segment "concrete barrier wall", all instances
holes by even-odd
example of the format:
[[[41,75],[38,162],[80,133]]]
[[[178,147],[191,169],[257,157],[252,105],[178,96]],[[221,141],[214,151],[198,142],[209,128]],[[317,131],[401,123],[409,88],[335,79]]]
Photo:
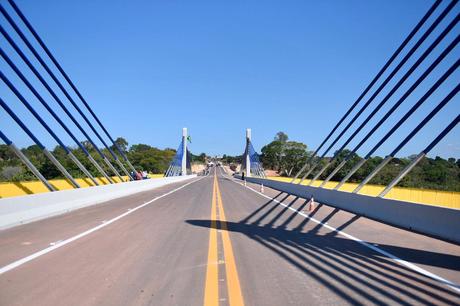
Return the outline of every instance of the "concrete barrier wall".
[[[247,178],[247,181],[259,184],[292,194],[304,198],[309,198],[313,196],[316,201],[361,215],[393,225],[443,239],[460,243],[460,210],[442,207],[412,203],[396,200],[368,196],[308,186],[294,184],[266,179],[256,178]]]
[[[399,201],[433,205],[460,209],[460,192],[422,189],[418,188],[398,187],[394,187],[384,198],[398,200]],[[382,192],[386,186],[367,184],[360,190],[359,194],[371,196],[376,196]],[[360,184],[356,183],[352,183],[346,182],[340,189],[340,191],[351,192]],[[286,177],[267,177],[268,179],[286,182],[291,182],[292,178]],[[326,189],[333,189],[340,182],[328,181],[324,187]],[[319,186],[324,182],[321,180],[316,180],[310,185],[315,188]],[[308,179],[302,182],[302,185],[307,185],[311,182]],[[298,183],[301,179],[297,179],[294,183]]]
[[[0,183],[0,198],[7,198],[31,194],[46,193],[50,191],[45,186],[41,181],[37,180],[35,181],[30,181],[8,182]],[[52,179],[47,181],[58,191],[67,190],[75,189],[73,185],[68,180],[64,179]],[[76,182],[80,185],[81,188],[91,187],[95,186],[92,181],[87,178],[75,178]],[[95,177],[96,181],[101,185],[111,185],[104,177]],[[148,174],[149,178],[162,178],[164,174]],[[117,176],[111,176],[112,180],[117,183],[120,183],[121,181]],[[124,181],[128,181],[128,176],[122,176]]]
[[[187,180],[197,175],[187,175],[189,176],[172,177],[129,182],[86,188],[67,190],[37,194],[21,196],[10,198],[0,199],[0,229],[3,229],[30,222],[56,215],[80,208],[93,205],[111,200],[117,198],[148,190],[173,183]]]

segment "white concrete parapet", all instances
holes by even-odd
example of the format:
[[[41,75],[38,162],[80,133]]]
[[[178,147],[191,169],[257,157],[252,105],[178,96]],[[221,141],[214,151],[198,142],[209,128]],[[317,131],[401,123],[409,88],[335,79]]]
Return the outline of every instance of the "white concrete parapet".
[[[266,179],[252,177],[247,179],[250,182],[262,185],[297,196],[309,199],[313,197],[316,201],[360,215],[392,225],[443,239],[460,243],[460,210],[437,206],[427,205],[407,202],[340,191],[289,183]]]
[[[139,181],[135,181],[92,187],[29,195],[10,198],[0,199],[0,229],[8,228],[68,212],[74,210],[108,201],[114,199],[149,190],[173,183],[183,181],[197,176],[195,175],[188,175],[186,176],[168,177],[156,179],[151,179]]]

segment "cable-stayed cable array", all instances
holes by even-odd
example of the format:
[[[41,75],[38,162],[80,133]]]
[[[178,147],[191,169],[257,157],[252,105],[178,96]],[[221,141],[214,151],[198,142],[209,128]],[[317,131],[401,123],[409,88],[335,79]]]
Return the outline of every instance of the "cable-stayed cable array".
[[[255,150],[252,144],[251,137],[251,129],[246,129],[246,141],[245,150],[243,154],[243,158],[241,166],[241,172],[246,174],[246,176],[252,176],[265,177],[265,172],[264,170],[258,154]]]
[[[120,171],[133,179],[123,163],[110,147],[89,119],[54,71],[39,52],[43,50],[47,58],[53,63],[54,67],[64,79],[111,142],[131,170],[136,171],[125,154],[111,136],[89,105],[75,85],[38,34],[13,0],[8,0],[11,10],[15,13],[38,44],[42,50],[37,50],[20,26],[8,12],[4,6],[0,3],[0,10],[4,19],[14,33],[26,47],[27,51],[33,54],[33,58],[40,64],[40,68],[47,72],[45,77],[26,55],[10,33],[0,24],[0,31],[5,41],[15,52],[14,57],[18,56],[23,62],[19,65],[12,60],[12,56],[7,54],[2,48],[0,54],[2,59],[14,73],[8,77],[6,72],[0,72],[0,77],[5,85],[28,110],[32,115],[60,146],[66,154],[88,178],[92,181],[95,186],[99,184],[90,172],[57,135],[56,131],[52,129],[41,114],[37,112],[30,102],[26,97],[32,93],[35,99],[39,101],[51,116],[82,151],[91,164],[98,172],[104,176],[109,183],[115,183],[110,176],[109,171],[123,181]],[[70,182],[76,188],[80,187],[57,159],[46,149],[42,143],[8,105],[16,102],[6,98],[1,100],[1,106],[21,128],[35,143]],[[88,151],[87,149],[72,131],[72,126],[67,125],[55,111],[53,107],[45,97],[40,94],[40,90],[33,83],[32,78],[28,77],[31,71],[39,83],[60,107],[73,124],[95,151],[106,166],[99,164]],[[25,156],[19,156],[30,170],[52,191],[51,186]],[[105,148],[112,160],[101,150],[87,131],[87,126]],[[66,104],[71,103],[73,108],[86,124],[86,128],[72,112]],[[18,78],[23,82],[20,86],[13,84],[11,76]],[[12,141],[2,134],[2,140],[11,147]],[[29,70],[25,72],[19,68],[25,64]],[[23,85],[28,89],[27,95],[22,91]],[[59,94],[53,89],[56,85],[59,89]],[[58,97],[61,93],[65,96],[65,100]],[[52,83],[48,81],[51,77]]]
[[[185,147],[185,163],[186,172],[188,173],[183,173],[183,169],[182,165],[184,158],[184,145],[186,145],[187,138],[183,137],[174,157],[165,173],[164,177],[179,176],[189,174],[191,173],[191,154],[189,150]]]
[[[321,188],[336,175],[339,170],[354,157],[356,153],[371,137],[400,107],[413,93],[418,87],[428,79],[435,78],[433,71],[445,65],[447,58],[456,57],[454,62],[428,89],[372,148],[345,176],[333,189],[337,190],[361,168],[376,150],[382,146],[412,115],[419,108],[435,94],[442,85],[448,81],[455,83],[453,88],[434,108],[374,170],[360,184],[353,192],[357,192],[377,174],[435,115],[457,95],[459,87],[458,81],[452,78],[459,66],[458,51],[459,33],[458,24],[459,19],[458,8],[458,1],[448,1],[446,6],[442,8],[442,1],[436,1],[414,28],[366,88],[313,153],[305,164],[292,180],[292,183],[302,174],[299,184],[303,182],[310,174],[314,175],[307,185],[312,185],[341,155],[353,139],[357,139],[359,134],[366,127],[370,129],[359,142],[327,176],[320,186]],[[454,128],[458,121],[454,119],[399,175],[378,195],[384,197],[426,154]],[[369,123],[400,89],[405,87],[409,87],[387,111],[380,115],[380,120],[373,126]],[[360,103],[368,93],[371,97],[362,105],[318,158],[319,152]],[[356,121],[375,100],[377,103],[358,127],[354,127]],[[331,159],[326,156],[339,141],[343,141],[342,145],[336,150]],[[397,64],[397,59],[405,48],[410,45],[410,41],[414,41],[412,46]],[[409,81],[417,75],[416,71],[424,65],[428,66],[413,82]],[[386,70],[390,71],[380,84],[372,93],[371,89],[376,86]],[[396,76],[407,64],[413,62],[398,80]],[[430,36],[435,36],[427,48],[423,50],[423,43],[429,40]],[[313,172],[323,161],[324,165],[317,173]],[[437,55],[433,53],[442,46],[442,51]],[[343,136],[351,130],[351,134],[347,139]],[[427,63],[432,56],[436,56],[430,64]],[[383,99],[378,96],[386,91]],[[396,66],[392,69],[389,69],[393,62]],[[434,21],[428,22],[432,16]],[[414,40],[418,32],[419,38]],[[454,38],[450,41],[452,34]],[[447,22],[447,26],[442,25]]]
[[[294,182],[316,156],[321,149],[337,130],[344,121],[358,105],[364,97],[371,89],[394,61],[401,52],[407,45],[419,30],[423,26],[427,20],[441,3],[441,0],[437,0],[418,23],[393,54],[368,85],[358,98],[345,113],[326,137],[318,147],[309,158],[302,168],[298,172],[290,183]],[[314,170],[310,169],[302,178],[302,181],[307,176]],[[345,130],[357,119],[353,118],[344,130]],[[327,149],[326,152],[327,152],[331,149]],[[335,140],[332,145],[336,143]]]
[[[265,173],[259,158],[259,155],[255,150],[251,142],[249,142],[248,150],[248,154],[250,159],[251,173],[253,173],[257,176],[261,177],[265,177]]]

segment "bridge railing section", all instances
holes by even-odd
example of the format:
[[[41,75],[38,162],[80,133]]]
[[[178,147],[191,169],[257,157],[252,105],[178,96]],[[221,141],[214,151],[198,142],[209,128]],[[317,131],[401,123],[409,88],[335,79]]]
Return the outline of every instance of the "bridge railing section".
[[[385,198],[420,204],[441,206],[443,207],[460,209],[460,192],[437,190],[412,188],[406,187],[394,187]],[[363,195],[375,197],[383,191],[385,187],[384,185],[379,185],[367,184],[359,193]],[[360,183],[351,183],[347,182],[343,186],[340,191],[347,192],[352,192]],[[284,177],[268,176],[267,179],[283,182],[291,182],[292,179],[288,177]],[[322,189],[329,190],[334,190],[334,186],[338,183],[335,181],[328,181]],[[310,187],[319,187],[324,181],[322,180],[318,180]],[[301,179],[297,179],[294,183],[298,183]],[[306,186],[306,182],[304,182],[300,185]]]
[[[460,231],[460,210],[437,206],[411,203],[404,201],[378,197],[354,194],[350,192],[345,192],[296,184],[268,179],[250,177],[246,179],[250,183],[260,184],[296,196],[308,199],[313,198],[317,202],[348,211],[352,212],[361,216],[370,218],[399,227],[459,243],[460,237],[458,234]],[[254,186],[249,185],[248,187],[254,188]]]

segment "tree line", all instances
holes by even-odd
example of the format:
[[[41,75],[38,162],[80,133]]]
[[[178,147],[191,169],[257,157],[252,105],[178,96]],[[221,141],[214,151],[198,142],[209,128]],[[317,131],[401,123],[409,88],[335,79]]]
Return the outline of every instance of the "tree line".
[[[156,174],[160,174],[165,172],[176,153],[176,150],[171,148],[160,149],[146,144],[134,144],[129,147],[126,139],[119,137],[115,141],[131,162],[138,171],[146,171]],[[24,181],[37,179],[26,167],[16,155],[11,151],[7,145],[2,144],[0,147],[0,181]],[[40,148],[35,144],[21,150],[35,166],[46,179],[54,179],[63,178],[62,174],[42,152]],[[61,147],[57,146],[51,152],[74,178],[80,178],[85,177],[78,167],[67,157],[65,152]],[[72,152],[93,176],[102,176],[94,166],[88,159],[80,148],[71,148]],[[89,142],[83,141],[83,145],[102,168],[110,175],[114,175],[97,152]],[[204,162],[207,155],[203,153],[199,155],[190,154],[192,162]],[[110,152],[105,148],[100,151],[112,161]],[[113,166],[118,170],[121,175],[125,175],[115,162],[112,162]],[[110,146],[112,152],[119,153],[114,146]],[[126,169],[130,171],[126,165]]]
[[[417,164],[412,170],[397,186],[408,187],[427,189],[432,189],[454,191],[460,191],[460,159],[450,158],[447,159],[437,156],[433,158],[426,157]],[[261,148],[261,161],[265,169],[271,169],[277,171],[280,175],[290,177],[294,176],[308,160],[312,153],[304,143],[289,140],[289,136],[282,132],[278,132],[273,141]],[[395,158],[380,171],[368,184],[387,185],[408,165],[416,155],[403,158]],[[358,183],[368,176],[384,158],[377,156],[373,156],[347,181]],[[341,181],[353,167],[357,163],[362,159],[358,154],[353,154],[351,159],[332,177],[332,181]],[[338,154],[336,159],[318,179],[325,180],[329,175],[349,154],[351,150],[344,150]],[[322,159],[315,157],[310,164],[320,163],[308,178],[312,178],[331,158],[329,157]],[[307,167],[302,175],[311,168]]]

